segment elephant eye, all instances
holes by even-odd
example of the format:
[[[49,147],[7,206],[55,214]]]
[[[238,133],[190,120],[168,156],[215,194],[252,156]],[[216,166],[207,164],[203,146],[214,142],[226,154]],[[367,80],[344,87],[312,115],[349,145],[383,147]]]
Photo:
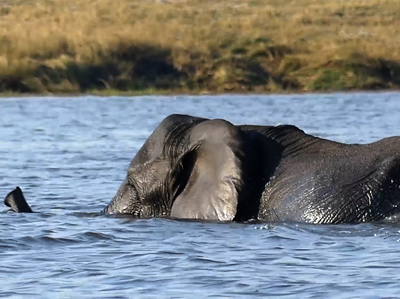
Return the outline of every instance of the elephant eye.
[[[134,180],[132,176],[128,176],[128,184],[134,186]]]
[[[136,201],[137,200],[139,199],[138,192],[138,190],[136,182],[133,177],[129,176],[128,179],[128,185],[130,198]]]
[[[125,214],[130,214],[134,216],[140,217],[141,215],[142,204],[141,204],[137,189],[135,180],[132,178],[128,178],[127,183],[125,189],[125,195],[128,201],[126,204],[126,209]]]

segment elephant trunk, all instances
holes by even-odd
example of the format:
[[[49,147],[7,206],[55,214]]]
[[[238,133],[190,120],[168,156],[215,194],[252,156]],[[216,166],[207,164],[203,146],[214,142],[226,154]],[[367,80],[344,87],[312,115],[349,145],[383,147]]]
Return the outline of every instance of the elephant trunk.
[[[140,205],[137,199],[137,193],[134,187],[125,180],[119,189],[117,193],[111,201],[105,208],[103,211],[104,214],[123,214],[140,215]]]

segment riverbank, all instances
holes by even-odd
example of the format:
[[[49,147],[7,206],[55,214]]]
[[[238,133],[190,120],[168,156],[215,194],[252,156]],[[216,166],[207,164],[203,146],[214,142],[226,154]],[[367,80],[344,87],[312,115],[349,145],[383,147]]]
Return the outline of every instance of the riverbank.
[[[155,93],[286,92],[400,89],[400,21],[397,17],[400,13],[400,7],[397,0],[346,1],[342,0],[298,0],[294,1],[262,0],[224,1],[220,3],[210,0],[172,0],[158,1],[148,0],[94,1],[74,0],[14,0],[3,0],[0,4],[0,93],[86,93],[90,91],[104,93],[146,93],[150,90]]]

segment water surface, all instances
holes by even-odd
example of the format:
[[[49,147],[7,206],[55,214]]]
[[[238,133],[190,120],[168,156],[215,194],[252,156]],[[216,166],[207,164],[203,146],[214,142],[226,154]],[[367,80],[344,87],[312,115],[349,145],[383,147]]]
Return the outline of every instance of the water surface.
[[[253,224],[184,222],[159,219],[142,220],[97,216],[117,191],[130,161],[157,124],[170,113],[182,113],[211,118],[224,118],[236,124],[297,125],[308,133],[342,142],[367,143],[392,135],[400,135],[400,93],[357,93],[271,96],[232,96],[124,97],[0,98],[0,197],[4,196],[17,185],[21,187],[36,214],[7,213],[6,207],[0,209],[0,296],[11,298],[127,298],[180,297],[257,297],[374,298],[398,296],[400,288],[400,226],[395,224],[328,225],[302,225],[290,223]]]

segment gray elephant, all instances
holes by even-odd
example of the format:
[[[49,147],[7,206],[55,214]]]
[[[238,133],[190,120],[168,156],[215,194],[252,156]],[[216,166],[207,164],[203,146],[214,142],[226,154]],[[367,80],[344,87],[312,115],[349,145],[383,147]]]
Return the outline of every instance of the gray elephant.
[[[253,219],[267,221],[290,221],[314,223],[349,223],[381,221],[400,213],[400,137],[391,137],[366,145],[338,143],[309,135],[296,127],[288,125],[272,126],[234,125],[224,120],[217,119],[213,120],[185,115],[171,115],[162,121],[132,160],[125,180],[108,206],[104,210],[105,214],[129,214],[139,217],[165,217],[222,221],[245,221]]]
[[[293,221],[313,223],[347,223],[381,221],[400,212],[400,137],[387,138],[374,143],[364,145],[339,143],[312,136],[293,126],[258,126],[246,125],[236,126],[224,120],[212,120],[184,115],[171,115],[162,121],[135,156],[129,167],[126,179],[113,199],[104,211],[108,214],[128,213],[140,217],[167,217],[227,221],[243,221],[254,219],[269,221]]]

